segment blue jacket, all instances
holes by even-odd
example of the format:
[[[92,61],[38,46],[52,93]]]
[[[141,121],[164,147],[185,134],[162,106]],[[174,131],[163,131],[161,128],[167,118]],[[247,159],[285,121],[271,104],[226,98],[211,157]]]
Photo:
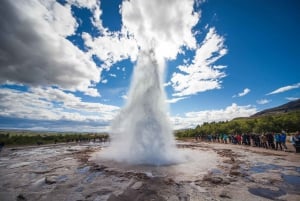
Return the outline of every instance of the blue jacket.
[[[280,136],[280,134],[276,133],[275,136],[275,140],[276,142],[280,142],[281,141]]]
[[[281,143],[282,142],[286,142],[286,134],[285,133],[281,133],[280,138]]]

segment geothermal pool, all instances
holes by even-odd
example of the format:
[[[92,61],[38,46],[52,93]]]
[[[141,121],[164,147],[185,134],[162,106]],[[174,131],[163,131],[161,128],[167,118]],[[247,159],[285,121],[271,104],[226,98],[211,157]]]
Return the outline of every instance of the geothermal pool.
[[[187,158],[184,163],[161,166],[149,165],[131,165],[125,162],[118,162],[102,158],[101,153],[107,149],[107,144],[94,143],[49,145],[50,146],[28,147],[4,148],[0,154],[0,200],[64,200],[68,201],[81,200],[88,200],[97,201],[101,200],[116,201],[169,200],[173,201],[206,200],[300,200],[299,188],[300,184],[300,175],[299,154],[287,152],[279,152],[257,148],[233,145],[200,143],[192,142],[177,142],[178,150]]]

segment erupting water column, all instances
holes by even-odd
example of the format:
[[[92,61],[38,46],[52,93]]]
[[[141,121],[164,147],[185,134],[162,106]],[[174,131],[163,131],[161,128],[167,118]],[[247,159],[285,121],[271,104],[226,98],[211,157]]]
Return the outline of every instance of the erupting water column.
[[[106,152],[109,157],[118,161],[136,164],[140,164],[161,165],[175,163],[179,160],[176,148],[175,141],[167,113],[166,97],[163,86],[163,73],[161,73],[165,67],[156,60],[154,51],[150,50],[140,52],[133,76],[130,91],[129,91],[127,103],[112,123],[110,135],[111,135],[112,139],[111,147]]]

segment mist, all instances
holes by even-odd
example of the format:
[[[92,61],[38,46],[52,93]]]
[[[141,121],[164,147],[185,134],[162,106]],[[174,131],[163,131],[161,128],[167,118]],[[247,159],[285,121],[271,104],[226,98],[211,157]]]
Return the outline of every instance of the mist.
[[[165,67],[157,61],[153,50],[146,51],[141,51],[138,58],[133,75],[126,105],[121,110],[119,114],[114,120],[111,126],[110,136],[112,140],[111,145],[103,154],[107,158],[122,162],[137,164],[162,165],[176,163],[181,160],[176,147],[171,125],[167,114],[168,110],[168,107],[166,103],[166,97],[163,86],[163,75],[161,72]]]

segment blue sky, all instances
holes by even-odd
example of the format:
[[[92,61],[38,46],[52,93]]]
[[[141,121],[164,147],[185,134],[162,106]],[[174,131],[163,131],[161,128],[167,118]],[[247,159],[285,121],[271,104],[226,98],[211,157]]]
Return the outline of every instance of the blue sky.
[[[300,3],[295,0],[255,0],[249,1],[231,0],[227,1],[213,0],[199,1],[185,0],[163,1],[155,0],[151,1],[133,0],[129,1],[65,0],[34,1],[26,0],[19,2],[6,0],[1,4],[0,79],[0,128],[70,131],[107,131],[112,120],[126,102],[134,67],[140,51],[149,46],[154,47],[158,62],[166,62],[163,75],[169,108],[169,115],[174,129],[189,128],[205,122],[230,120],[236,117],[247,117],[259,111],[299,99],[300,95],[300,11]]]

